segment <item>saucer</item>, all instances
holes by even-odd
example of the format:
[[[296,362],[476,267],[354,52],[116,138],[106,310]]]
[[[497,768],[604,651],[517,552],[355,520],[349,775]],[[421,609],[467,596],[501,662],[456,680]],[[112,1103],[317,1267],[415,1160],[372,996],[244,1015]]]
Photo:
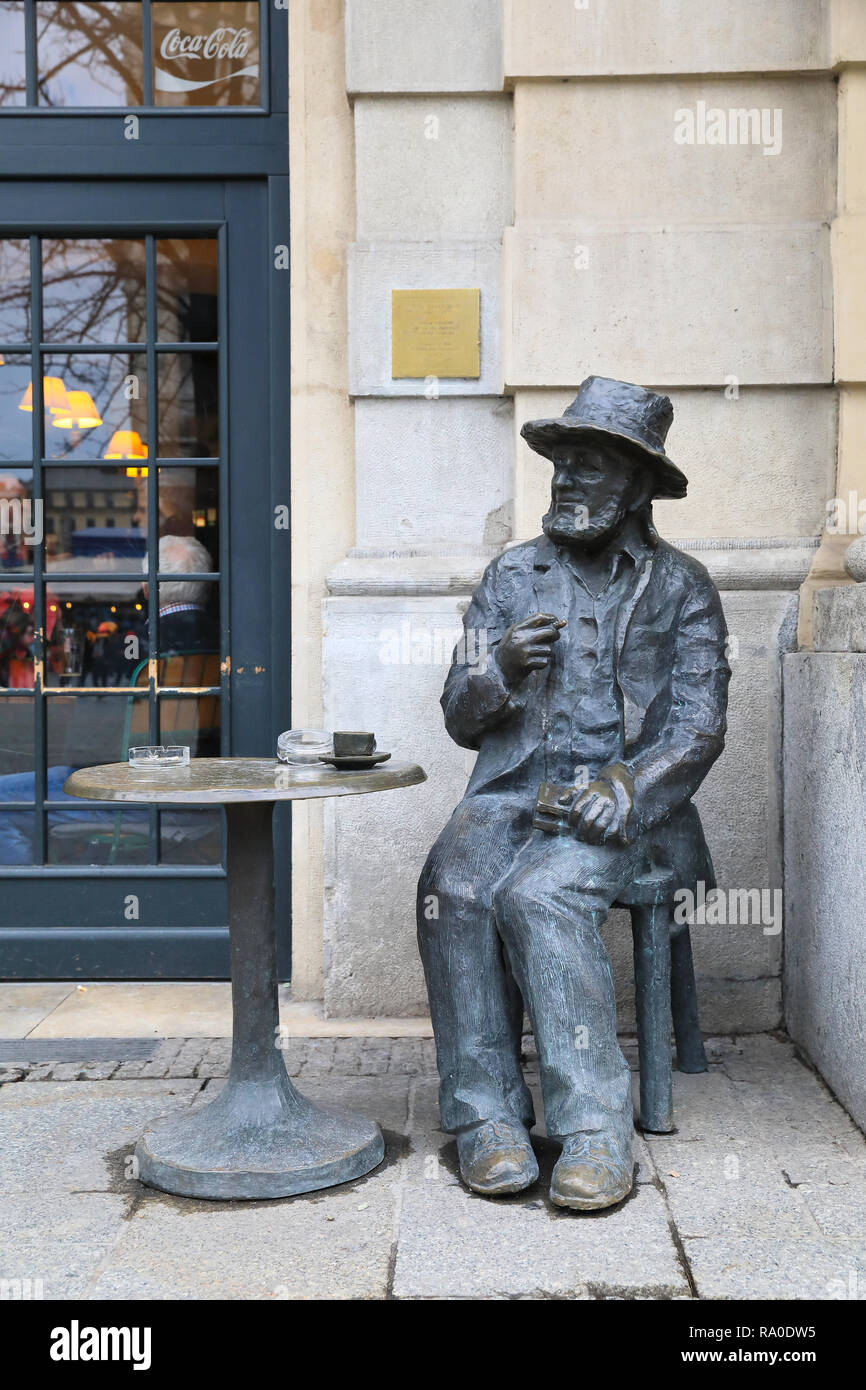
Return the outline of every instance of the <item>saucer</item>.
[[[320,755],[320,761],[333,767],[338,770],[365,770],[373,768],[379,763],[389,760],[392,754],[385,752],[376,752],[369,755],[338,756],[334,755]]]

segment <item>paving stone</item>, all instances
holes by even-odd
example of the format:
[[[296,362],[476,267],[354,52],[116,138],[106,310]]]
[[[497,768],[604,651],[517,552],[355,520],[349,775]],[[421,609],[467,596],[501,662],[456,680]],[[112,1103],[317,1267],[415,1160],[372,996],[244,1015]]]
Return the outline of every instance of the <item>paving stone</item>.
[[[77,1080],[80,1076],[82,1071],[82,1067],[80,1063],[60,1063],[52,1068],[51,1078],[56,1081],[72,1081]]]
[[[820,1238],[786,1239],[755,1237],[685,1239],[684,1247],[700,1299],[842,1300],[853,1297],[859,1300],[866,1298],[866,1241],[835,1242]]]
[[[349,1109],[376,1120],[384,1130],[403,1136],[407,1130],[409,1079],[401,1076],[375,1077],[330,1075],[324,1078],[311,1073],[298,1082],[298,1089],[311,1100],[324,1106]]]
[[[106,1191],[124,1188],[123,1161],[117,1151],[130,1150],[150,1119],[190,1102],[200,1090],[200,1083],[193,1081],[162,1082],[149,1080],[129,1081],[99,1081],[20,1083],[0,1090],[0,1130],[4,1139],[0,1148],[0,1193],[24,1193],[51,1188]]]
[[[85,1296],[88,1283],[97,1270],[101,1259],[122,1235],[128,1204],[122,1194],[74,1193],[44,1190],[0,1198],[0,1280],[40,1280],[39,1292],[44,1299],[79,1298]]]
[[[118,1069],[119,1063],[112,1061],[107,1062],[98,1062],[82,1067],[79,1074],[81,1080],[108,1080]]]
[[[675,1248],[661,1194],[651,1185],[640,1186],[624,1205],[607,1213],[583,1214],[558,1210],[543,1197],[527,1194],[493,1200],[469,1194],[457,1186],[433,1181],[404,1189],[393,1293],[400,1298],[463,1298],[486,1299],[548,1297],[568,1298],[649,1296],[662,1297],[688,1296],[689,1288]]]
[[[89,1290],[89,1297],[113,1299],[381,1299],[386,1296],[395,1226],[396,1199],[393,1180],[396,1155],[393,1149],[384,1167],[356,1183],[280,1201],[221,1204],[147,1193]]]
[[[815,1146],[792,1147],[788,1149],[773,1143],[774,1153],[785,1180],[794,1188],[808,1183],[821,1187],[828,1185],[846,1186],[866,1183],[866,1152],[857,1158],[853,1157],[837,1145],[822,1145],[817,1151]]]
[[[201,1039],[189,1039],[183,1041],[175,1055],[168,1064],[167,1075],[171,1078],[194,1077],[197,1066],[202,1062],[204,1055],[204,1047]]]
[[[779,1239],[820,1234],[803,1193],[788,1186],[783,1178],[750,1180],[744,1177],[734,1180],[705,1177],[688,1178],[665,1176],[663,1182],[674,1223],[681,1237],[699,1237],[774,1236]]]
[[[866,1182],[860,1181],[855,1183],[843,1185],[806,1185],[798,1189],[823,1234],[835,1238],[859,1238],[866,1241]]]

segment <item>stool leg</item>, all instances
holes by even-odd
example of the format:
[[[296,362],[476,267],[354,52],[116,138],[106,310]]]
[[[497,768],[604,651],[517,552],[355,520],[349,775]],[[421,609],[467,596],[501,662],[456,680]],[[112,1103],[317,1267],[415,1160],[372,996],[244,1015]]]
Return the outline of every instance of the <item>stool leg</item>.
[[[671,983],[673,1026],[676,1040],[677,1061],[678,1069],[685,1073],[697,1073],[706,1071],[708,1067],[699,1024],[696,985],[689,930],[688,925],[674,925],[671,932]]]
[[[631,910],[634,947],[635,992],[640,1072],[640,1115],[642,1128],[650,1132],[667,1133],[673,1130],[671,1043],[670,936],[671,917],[669,905],[665,903],[654,907],[634,905]]]

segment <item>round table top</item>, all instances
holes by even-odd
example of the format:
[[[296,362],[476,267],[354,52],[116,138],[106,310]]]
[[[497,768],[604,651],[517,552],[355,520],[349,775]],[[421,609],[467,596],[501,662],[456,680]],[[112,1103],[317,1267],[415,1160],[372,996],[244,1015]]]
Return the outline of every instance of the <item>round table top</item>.
[[[77,770],[67,779],[63,790],[73,796],[104,801],[204,804],[248,803],[258,801],[281,801],[378,792],[425,782],[427,774],[416,764],[391,760],[376,767],[358,771],[338,770],[325,764],[302,766],[285,764],[277,759],[226,758],[192,759],[188,766],[154,771],[138,770],[127,762],[93,766]]]

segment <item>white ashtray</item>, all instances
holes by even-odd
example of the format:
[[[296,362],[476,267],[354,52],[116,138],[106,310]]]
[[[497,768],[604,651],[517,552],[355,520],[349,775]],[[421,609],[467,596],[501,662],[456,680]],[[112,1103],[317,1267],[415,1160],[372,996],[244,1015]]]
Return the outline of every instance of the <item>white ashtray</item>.
[[[188,746],[174,746],[153,745],[149,746],[136,746],[129,749],[128,760],[130,765],[140,770],[165,769],[188,766],[190,759],[190,750]]]

